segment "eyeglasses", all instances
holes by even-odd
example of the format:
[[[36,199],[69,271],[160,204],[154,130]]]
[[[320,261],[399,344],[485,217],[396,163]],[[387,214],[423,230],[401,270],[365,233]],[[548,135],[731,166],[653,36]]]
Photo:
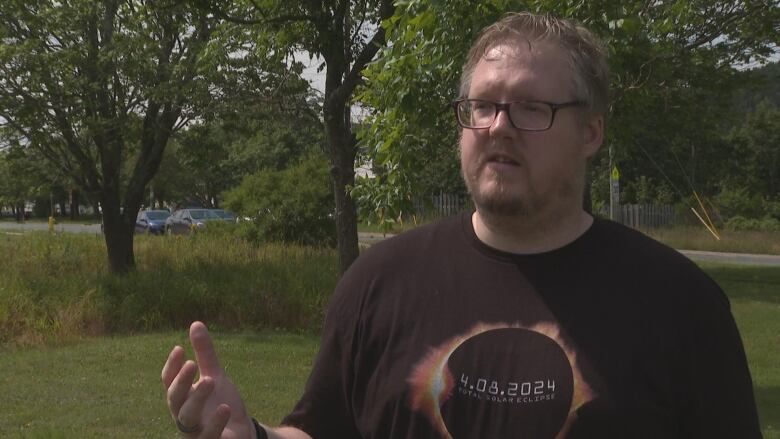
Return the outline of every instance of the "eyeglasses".
[[[540,101],[520,101],[504,103],[498,103],[477,99],[463,99],[453,101],[453,106],[459,126],[469,129],[483,129],[491,127],[501,109],[506,111],[513,127],[525,131],[542,131],[547,130],[552,126],[557,111],[563,108],[586,105],[581,101],[573,101],[558,104]]]

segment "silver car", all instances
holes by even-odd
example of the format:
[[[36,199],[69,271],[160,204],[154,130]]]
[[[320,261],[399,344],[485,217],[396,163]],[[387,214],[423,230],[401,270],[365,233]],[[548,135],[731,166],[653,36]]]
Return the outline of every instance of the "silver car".
[[[175,211],[171,216],[166,219],[165,227],[166,233],[170,235],[177,234],[189,234],[205,227],[209,221],[220,221],[223,219],[211,210],[202,208],[188,208]]]

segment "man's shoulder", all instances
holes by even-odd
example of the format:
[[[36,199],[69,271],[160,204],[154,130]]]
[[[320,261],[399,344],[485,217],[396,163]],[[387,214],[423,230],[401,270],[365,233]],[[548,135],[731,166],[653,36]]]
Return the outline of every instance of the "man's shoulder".
[[[406,265],[420,258],[425,257],[442,250],[447,243],[462,237],[462,214],[442,218],[396,235],[390,236],[372,245],[363,251],[357,261],[360,265],[379,266],[386,268],[400,264]]]
[[[627,262],[640,261],[644,262],[650,260],[659,263],[667,263],[680,264],[684,266],[695,267],[695,264],[682,254],[673,248],[654,239],[637,230],[607,219],[597,219],[594,225],[599,244],[603,246],[603,251],[611,252],[612,256],[622,259],[627,258]]]
[[[721,303],[725,298],[721,289],[696,263],[675,249],[660,242],[636,230],[609,220],[600,219],[596,221],[598,240],[598,244],[604,257],[603,261],[615,267],[615,276],[624,279],[628,285],[645,282],[648,286],[658,287],[656,294],[660,297],[674,297],[678,300],[694,300],[705,297],[714,298]]]

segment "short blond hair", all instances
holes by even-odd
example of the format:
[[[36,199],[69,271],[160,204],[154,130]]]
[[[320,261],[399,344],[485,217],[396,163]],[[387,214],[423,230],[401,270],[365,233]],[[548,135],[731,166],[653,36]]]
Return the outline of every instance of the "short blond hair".
[[[501,20],[483,29],[478,38],[469,51],[467,59],[462,71],[460,87],[460,97],[466,97],[470,88],[473,75],[477,65],[490,49],[502,44],[516,44],[520,41],[526,41],[530,45],[536,42],[548,42],[559,46],[567,53],[573,74],[573,90],[575,98],[584,101],[592,112],[606,114],[609,106],[609,71],[607,61],[607,50],[597,36],[580,24],[570,20],[561,19],[548,14],[535,14],[527,12],[507,13]]]

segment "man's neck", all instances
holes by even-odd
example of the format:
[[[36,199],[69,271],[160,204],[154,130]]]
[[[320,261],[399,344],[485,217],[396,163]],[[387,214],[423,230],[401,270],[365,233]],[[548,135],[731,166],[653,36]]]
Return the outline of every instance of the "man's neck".
[[[574,241],[587,231],[593,222],[593,217],[579,208],[568,214],[560,215],[556,218],[533,218],[524,216],[512,217],[493,215],[477,210],[472,216],[472,224],[478,239],[490,247],[506,252],[518,254],[528,254],[541,253],[562,247]]]

